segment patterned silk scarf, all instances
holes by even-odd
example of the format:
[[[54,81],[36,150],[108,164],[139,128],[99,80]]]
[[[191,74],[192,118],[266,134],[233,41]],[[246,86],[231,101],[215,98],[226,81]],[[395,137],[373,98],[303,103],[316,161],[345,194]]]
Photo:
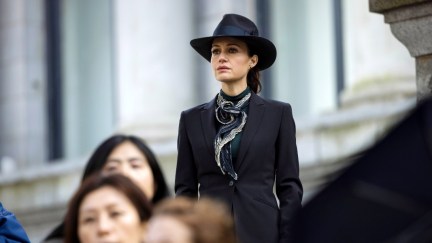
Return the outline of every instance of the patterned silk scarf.
[[[251,93],[249,92],[239,101],[235,104],[231,101],[225,100],[219,92],[217,99],[217,105],[215,110],[216,118],[221,125],[217,134],[214,142],[215,152],[215,157],[217,164],[220,168],[223,174],[228,173],[234,180],[238,180],[238,176],[234,169],[233,164],[231,150],[231,142],[237,134],[241,132],[246,122],[247,118],[247,113],[241,110],[248,105],[250,99]]]

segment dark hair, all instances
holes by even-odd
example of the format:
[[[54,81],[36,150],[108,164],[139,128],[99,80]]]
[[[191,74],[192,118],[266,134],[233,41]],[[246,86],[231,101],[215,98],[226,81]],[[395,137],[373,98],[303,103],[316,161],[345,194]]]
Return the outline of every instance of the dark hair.
[[[99,174],[95,174],[85,179],[72,198],[69,203],[65,219],[65,242],[79,242],[78,229],[79,209],[83,200],[85,199],[87,195],[94,191],[106,186],[113,188],[127,197],[136,209],[140,219],[140,222],[146,222],[150,219],[152,210],[150,203],[142,190],[133,182],[127,177],[120,174],[105,175]]]
[[[260,80],[260,70],[258,69],[258,65],[256,65],[251,69],[250,69],[247,75],[247,84],[255,94],[257,94],[262,90],[262,86]],[[240,38],[241,40],[245,42],[248,48],[248,53],[249,57],[251,57],[256,54],[258,57],[258,63],[259,61],[259,57],[257,53],[253,50],[258,47],[256,47],[246,39],[242,38]]]
[[[253,92],[257,94],[258,93],[262,90],[262,86],[260,80],[260,74],[259,70],[255,67],[251,69],[250,69],[247,75],[247,84],[251,89]]]
[[[82,177],[82,181],[93,174],[101,172],[106,162],[108,157],[116,147],[124,142],[129,141],[136,145],[139,150],[144,154],[148,162],[154,177],[156,187],[154,196],[150,201],[154,204],[165,198],[169,197],[170,193],[168,187],[161,169],[155,155],[142,139],[132,135],[117,134],[108,138],[99,145],[88,160]],[[45,239],[45,241],[58,238],[62,238],[64,234],[64,221],[56,227]]]
[[[110,137],[100,144],[87,162],[82,179],[85,180],[89,176],[95,173],[99,173],[103,168],[106,162],[108,157],[113,150],[119,145],[127,141],[132,142],[143,153],[146,158],[148,162],[154,177],[156,187],[155,190],[155,194],[151,201],[154,204],[161,200],[170,195],[169,190],[161,169],[155,155],[142,139],[132,135],[123,135],[119,134]]]

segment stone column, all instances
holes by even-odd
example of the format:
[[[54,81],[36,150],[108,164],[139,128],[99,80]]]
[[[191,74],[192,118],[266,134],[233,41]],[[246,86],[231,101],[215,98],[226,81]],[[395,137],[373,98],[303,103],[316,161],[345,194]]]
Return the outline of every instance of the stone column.
[[[46,80],[44,59],[45,53],[45,44],[44,0],[29,1],[17,0],[19,1],[0,1],[0,173],[7,174],[13,174],[18,170],[32,166],[37,166],[43,163],[47,156],[47,150],[46,141],[47,137],[46,116]]]
[[[384,22],[390,24],[391,30],[395,37],[407,47],[411,56],[415,58],[416,62],[417,99],[421,100],[428,96],[432,93],[432,6],[432,0],[369,0],[369,7],[371,12],[384,14]]]

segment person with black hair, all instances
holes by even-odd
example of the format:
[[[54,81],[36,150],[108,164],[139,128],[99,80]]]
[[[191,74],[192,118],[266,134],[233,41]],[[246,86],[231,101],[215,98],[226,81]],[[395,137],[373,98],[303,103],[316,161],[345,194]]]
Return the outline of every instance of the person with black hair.
[[[82,177],[82,181],[94,174],[107,174],[120,173],[132,179],[143,191],[152,203],[155,204],[161,200],[170,196],[170,192],[157,158],[153,152],[142,139],[136,136],[130,135],[117,134],[110,137],[101,143],[96,149],[90,157],[87,163]],[[64,235],[64,222],[62,222],[46,237],[44,242],[55,242],[62,239]]]

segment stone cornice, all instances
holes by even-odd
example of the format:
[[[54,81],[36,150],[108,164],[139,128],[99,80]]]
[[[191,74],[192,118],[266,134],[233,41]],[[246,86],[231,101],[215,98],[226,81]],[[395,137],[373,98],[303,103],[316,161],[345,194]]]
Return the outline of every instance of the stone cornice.
[[[369,3],[369,8],[370,12],[381,13],[387,12],[387,11],[409,6],[412,5],[417,5],[422,3],[431,2],[432,2],[431,0],[370,0]]]

